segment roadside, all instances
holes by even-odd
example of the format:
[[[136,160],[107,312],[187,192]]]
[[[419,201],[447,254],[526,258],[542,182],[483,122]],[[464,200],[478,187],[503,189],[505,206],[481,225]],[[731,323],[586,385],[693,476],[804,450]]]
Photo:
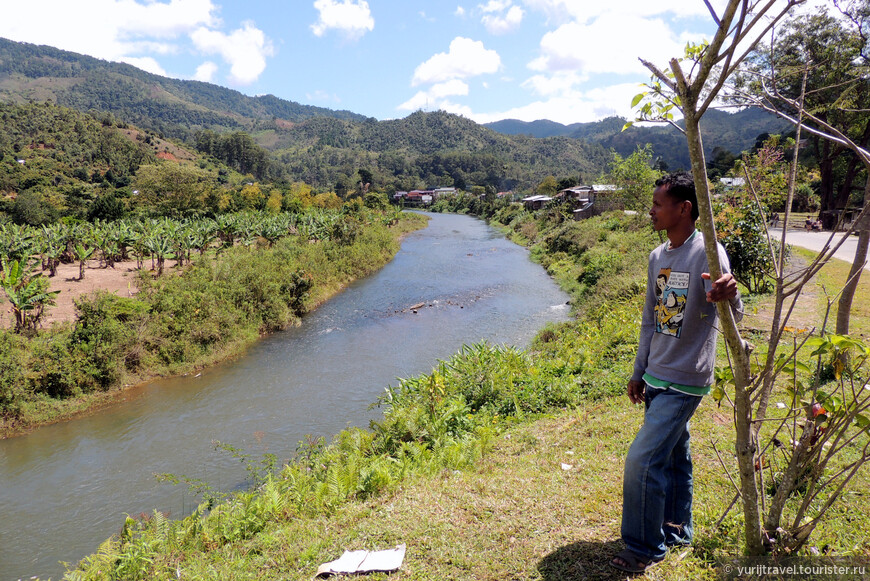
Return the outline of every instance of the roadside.
[[[817,252],[822,251],[826,246],[830,248],[838,243],[842,234],[824,231],[810,231],[789,229],[786,234],[786,243]],[[845,261],[850,264],[854,258],[857,247],[858,237],[853,235],[848,237],[834,254],[834,258]],[[782,228],[768,230],[773,241],[780,241],[782,234]],[[865,263],[864,270],[870,270],[870,263]]]

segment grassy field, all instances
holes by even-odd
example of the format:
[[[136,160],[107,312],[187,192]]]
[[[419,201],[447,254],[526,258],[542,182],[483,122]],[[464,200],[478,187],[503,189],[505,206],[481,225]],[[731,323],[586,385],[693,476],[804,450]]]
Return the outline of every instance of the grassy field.
[[[642,409],[629,405],[626,398],[613,397],[517,426],[499,436],[482,460],[468,470],[442,470],[434,475],[411,477],[393,492],[369,500],[348,502],[330,514],[307,518],[277,519],[252,538],[215,549],[179,554],[165,562],[167,574],[155,578],[174,578],[173,570],[183,579],[311,579],[319,564],[338,558],[346,550],[382,550],[405,542],[408,551],[399,575],[369,574],[367,580],[466,580],[540,579],[545,581],[590,579],[611,580],[627,578],[607,565],[610,558],[622,548],[619,538],[623,457],[642,420]],[[730,458],[730,419],[707,397],[693,420],[696,539],[694,547],[673,552],[642,579],[718,579],[717,558],[738,554],[740,518],[736,507],[716,526],[734,496],[734,489],[722,472],[716,451]],[[861,484],[848,494],[838,517],[817,531],[811,549],[832,550],[836,554],[870,556],[870,502]]]
[[[827,311],[829,300],[832,304],[829,317],[828,331],[833,331],[835,327],[838,295],[848,277],[851,265],[846,262],[834,259],[825,265],[816,277],[816,312],[821,319]],[[860,281],[853,300],[850,324],[850,335],[861,338],[866,341],[870,338],[870,271],[865,270]],[[812,251],[793,247],[793,252],[806,261],[810,260],[816,255]]]

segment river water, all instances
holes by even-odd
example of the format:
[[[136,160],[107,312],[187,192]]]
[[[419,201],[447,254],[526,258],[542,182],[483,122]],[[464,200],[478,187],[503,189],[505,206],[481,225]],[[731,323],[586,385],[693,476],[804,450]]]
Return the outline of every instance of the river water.
[[[245,470],[239,460],[214,449],[216,440],[258,457],[271,452],[281,461],[292,458],[299,442],[311,436],[329,438],[347,426],[366,426],[383,412],[370,406],[397,378],[426,373],[464,345],[480,341],[524,346],[546,322],[568,319],[567,297],[525,251],[482,222],[468,216],[433,214],[428,228],[408,235],[395,259],[377,273],[355,283],[303,319],[301,326],[265,337],[241,357],[193,376],[156,381],[128,392],[122,402],[83,418],[42,428],[20,437],[0,441],[0,581],[34,576],[61,578],[64,568],[59,561],[75,563],[120,529],[125,517],[160,510],[176,518],[190,513],[199,501],[185,487],[158,482],[154,474],[168,473],[202,479],[219,491],[245,487]],[[425,302],[415,313],[409,307]]]

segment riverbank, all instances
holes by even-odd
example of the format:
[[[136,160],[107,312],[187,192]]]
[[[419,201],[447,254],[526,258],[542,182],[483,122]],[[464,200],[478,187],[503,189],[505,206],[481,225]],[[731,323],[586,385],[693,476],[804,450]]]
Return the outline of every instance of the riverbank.
[[[360,226],[352,238],[341,242],[326,240],[313,244],[288,237],[267,248],[237,247],[216,255],[209,253],[178,272],[155,279],[149,272],[133,273],[117,268],[122,293],[112,294],[104,290],[79,296],[75,302],[76,322],[60,321],[30,337],[0,330],[0,439],[20,434],[35,427],[89,413],[115,401],[124,389],[161,377],[193,373],[221,361],[238,356],[265,333],[293,324],[304,314],[344,288],[348,283],[380,268],[394,257],[402,235],[425,226],[425,216],[403,213],[401,221],[389,227],[374,220]]]
[[[402,579],[624,579],[606,563],[620,547],[619,535],[622,459],[642,419],[642,411],[626,403],[623,391],[634,354],[648,249],[658,242],[645,224],[625,217],[607,216],[582,223],[567,222],[550,227],[520,214],[505,224],[516,235],[540,241],[533,252],[556,278],[572,291],[577,321],[544,329],[529,352],[475,344],[435,368],[431,374],[405,379],[383,397],[384,419],[369,430],[345,430],[330,447],[301,448],[297,460],[263,481],[257,491],[239,494],[209,510],[208,503],[188,519],[169,522],[159,514],[143,520],[129,519],[120,535],[82,563],[75,579],[192,578],[310,578],[319,564],[338,558],[343,550],[390,548],[402,542],[408,546]],[[726,472],[734,473],[732,418],[707,397],[693,423],[696,454],[696,539],[694,547],[670,554],[647,578],[717,579],[717,562],[740,554],[741,516],[733,509],[721,519],[735,493]],[[870,505],[857,480],[841,500],[837,511],[815,533],[806,553],[870,556]],[[751,319],[763,310],[763,301],[753,300],[747,314],[751,328],[764,326]]]

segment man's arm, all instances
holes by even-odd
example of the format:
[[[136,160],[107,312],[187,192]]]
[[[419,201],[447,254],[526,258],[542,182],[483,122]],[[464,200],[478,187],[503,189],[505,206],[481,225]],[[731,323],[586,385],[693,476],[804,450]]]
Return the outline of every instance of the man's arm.
[[[628,385],[628,397],[633,404],[639,404],[644,402],[645,381],[641,380],[640,381],[634,380],[629,380]]]
[[[648,265],[647,288],[642,316],[642,320],[639,337],[638,351],[635,360],[633,373],[628,383],[627,395],[633,404],[643,403],[644,399],[645,382],[641,378],[645,371],[650,348],[650,344],[655,327],[654,316],[654,308],[656,301],[654,287],[652,254]]]

